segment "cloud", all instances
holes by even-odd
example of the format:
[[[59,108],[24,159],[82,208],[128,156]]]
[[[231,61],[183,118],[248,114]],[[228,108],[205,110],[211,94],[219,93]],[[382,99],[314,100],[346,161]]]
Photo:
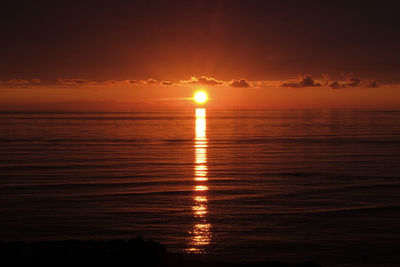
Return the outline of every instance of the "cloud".
[[[245,79],[234,80],[228,81],[230,80],[219,80],[215,78],[212,77],[202,76],[199,78],[194,76],[190,78],[192,79],[186,80],[180,80],[178,84],[182,85],[199,84],[209,86],[216,86],[233,87],[237,87],[244,88],[251,87],[250,83]]]
[[[121,85],[126,84],[126,81],[125,81],[110,80],[103,82],[100,84],[109,85]]]
[[[0,86],[36,86],[40,84],[41,83],[40,79],[36,78],[31,79],[33,80],[19,79],[12,79],[4,81],[0,81]]]
[[[339,89],[351,87],[377,88],[379,86],[375,80],[371,80],[363,81],[351,73],[343,74],[342,72],[342,80],[332,80],[328,74],[322,74],[322,81],[323,85],[320,83],[315,81],[309,76],[300,76],[298,81],[290,82],[285,82],[281,83],[280,87],[291,87],[295,88],[312,87],[318,87],[323,86],[328,87],[332,89]]]
[[[112,87],[153,86],[191,86],[200,84],[203,85],[220,87],[247,88],[261,89],[267,87],[289,87],[293,88],[320,87],[335,89],[350,88],[357,88],[361,87],[366,88],[377,88],[379,86],[376,80],[362,80],[351,73],[346,74],[342,74],[342,79],[337,80],[331,79],[328,74],[322,74],[322,78],[318,80],[311,79],[311,75],[301,76],[296,80],[287,81],[273,80],[254,80],[250,81],[244,78],[235,80],[219,80],[215,78],[206,76],[196,77],[194,76],[187,80],[181,80],[177,82],[166,80],[158,80],[151,78],[144,80],[127,79],[123,80],[117,80],[95,81],[89,80],[82,78],[58,78],[56,82],[47,81],[44,84],[40,79],[36,78],[30,80],[26,79],[12,79],[4,81],[0,81],[0,87],[5,88],[17,87],[22,88],[26,87],[30,88],[42,86],[79,87],[91,87],[95,86]]]
[[[180,84],[199,84],[211,86],[217,85],[221,85],[225,83],[224,81],[218,80],[214,78],[210,77],[202,76],[199,78],[198,78],[194,76],[189,80],[182,80],[181,79]]]
[[[136,80],[131,80],[127,79],[129,80],[125,80],[123,81],[127,84],[136,84],[140,82]]]
[[[300,76],[300,77],[299,81],[293,82],[285,82],[280,85],[283,87],[291,87],[295,88],[312,87],[318,87],[322,85],[320,83],[316,83],[310,76]]]
[[[17,79],[10,79],[12,80],[8,80],[7,83],[7,84],[14,85],[25,85],[30,83],[30,81],[29,80]]]
[[[101,85],[110,86],[122,86],[133,85],[141,83],[147,83],[144,81],[140,81],[129,79],[125,79],[127,80],[120,80],[122,81],[114,80],[109,80],[101,82],[97,82],[97,84]]]
[[[170,86],[173,85],[173,82],[169,81],[162,81],[161,84],[164,85]]]
[[[341,84],[337,81],[332,81],[334,82],[328,83],[328,86],[333,89],[339,89],[343,88],[343,85]]]
[[[238,80],[232,80],[230,84],[228,84],[232,87],[238,87],[245,88],[250,87],[250,85],[246,79],[242,79]]]
[[[379,87],[377,83],[378,82],[374,80],[372,81],[367,81],[363,83],[364,87],[369,88],[375,88]]]
[[[132,79],[118,80],[95,81],[92,81],[81,78],[67,78],[69,79],[62,78],[58,78],[57,80],[58,84],[64,85],[75,86],[100,85],[98,86],[127,86],[131,85],[148,84],[159,84],[160,82],[152,78],[150,78],[146,80],[136,80]]]
[[[378,84],[376,80],[371,80],[363,81],[360,79],[356,77],[351,73],[345,74],[342,73],[343,81],[336,81],[328,82],[328,86],[333,89],[338,89],[350,87],[356,87],[373,88],[377,88]]]
[[[223,81],[220,81],[210,77],[207,77],[203,76],[198,79],[198,83],[205,85],[214,85],[223,84]]]
[[[90,81],[85,79],[79,78],[66,78],[68,79],[62,78],[58,78],[57,80],[59,84],[66,85],[73,85],[77,86],[82,85],[93,85],[98,84],[98,82]],[[110,80],[109,82],[111,82]]]
[[[156,84],[160,82],[154,79],[150,78],[145,82],[148,84]]]
[[[359,86],[361,81],[361,80],[355,77],[354,76],[352,73],[347,73],[349,74],[345,75],[346,86],[355,87]]]

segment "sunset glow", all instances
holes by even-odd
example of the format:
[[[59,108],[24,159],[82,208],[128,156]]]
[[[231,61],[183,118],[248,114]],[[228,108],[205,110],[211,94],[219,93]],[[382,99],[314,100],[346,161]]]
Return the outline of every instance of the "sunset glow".
[[[0,81],[0,111],[121,112],[188,109],[192,104],[213,106],[218,109],[281,109],[360,108],[399,109],[400,65],[396,55],[400,43],[397,24],[384,21],[397,21],[398,16],[391,13],[398,9],[376,4],[372,11],[379,12],[378,26],[371,18],[369,11],[362,12],[360,6],[351,4],[345,9],[336,2],[300,5],[302,11],[295,5],[286,6],[278,1],[271,4],[267,1],[221,1],[186,1],[177,6],[156,0],[153,5],[140,1],[131,1],[122,7],[116,3],[115,9],[89,7],[84,3],[32,4],[10,7],[8,22],[4,24],[5,30],[0,51],[2,62]],[[343,14],[341,19],[335,15],[331,21],[325,14]],[[69,17],[72,10],[83,12],[73,18]],[[41,17],[43,26],[30,23]],[[351,14],[359,13],[361,17],[356,21]],[[93,27],[97,23],[105,23],[104,27]],[[73,25],[80,25],[81,31],[74,30]],[[363,29],[359,36],[353,36],[359,29]],[[21,9],[23,16],[14,11]],[[347,21],[352,21],[355,25],[348,25]],[[369,10],[367,4],[361,8]],[[56,32],[66,34],[54,36]],[[297,43],[304,39],[306,43]]]
[[[4,266],[47,264],[56,265],[84,263],[157,267],[174,266],[368,266],[400,266],[400,208],[400,1],[296,1],[226,0],[56,1],[52,0],[34,1],[7,1],[1,6],[0,79],[0,186],[1,190],[0,259]]]

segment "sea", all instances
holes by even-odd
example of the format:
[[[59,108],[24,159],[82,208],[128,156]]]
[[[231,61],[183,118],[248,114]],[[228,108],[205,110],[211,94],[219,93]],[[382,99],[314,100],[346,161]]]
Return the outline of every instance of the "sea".
[[[170,251],[200,255],[206,259],[230,261],[254,261],[281,260],[292,262],[311,260],[324,266],[400,266],[400,111],[388,110],[217,110],[202,108],[183,111],[161,111],[126,113],[54,113],[0,112],[0,241],[86,240],[130,239],[139,236],[162,243]]]

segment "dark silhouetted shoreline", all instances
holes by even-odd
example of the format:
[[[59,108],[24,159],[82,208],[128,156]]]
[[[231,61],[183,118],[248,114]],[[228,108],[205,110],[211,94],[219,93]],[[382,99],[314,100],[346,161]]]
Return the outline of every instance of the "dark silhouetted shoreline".
[[[152,241],[146,241],[140,237],[128,240],[92,241],[94,240],[87,241],[69,240],[65,241],[23,242],[0,242],[0,265],[5,266],[12,264],[68,265],[73,264],[119,264],[139,266],[224,266],[228,267],[233,266],[244,266],[287,267],[291,266],[300,267],[316,267],[321,265],[310,262],[290,264],[282,261],[248,262],[242,262],[238,263],[206,260],[199,256],[168,252],[164,246],[159,243]]]

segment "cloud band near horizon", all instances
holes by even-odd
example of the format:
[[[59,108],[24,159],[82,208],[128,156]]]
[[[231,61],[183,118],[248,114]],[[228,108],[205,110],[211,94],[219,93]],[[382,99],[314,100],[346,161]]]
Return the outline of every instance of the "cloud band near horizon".
[[[0,81],[0,87],[35,87],[48,86],[71,87],[114,86],[126,86],[149,85],[174,86],[191,86],[196,85],[208,87],[220,87],[243,88],[258,88],[269,87],[292,88],[323,87],[334,89],[339,89],[355,87],[374,88],[379,87],[377,80],[362,80],[351,73],[348,74],[342,74],[342,79],[331,79],[328,74],[323,74],[321,79],[313,79],[310,75],[300,76],[296,79],[280,81],[264,80],[257,80],[251,81],[245,78],[226,80],[220,80],[213,77],[204,76],[198,77],[193,76],[190,79],[174,81],[151,78],[140,80],[131,79],[117,80],[95,81],[82,78],[59,78],[55,81],[43,81],[37,77],[30,80],[24,79],[13,79]]]

